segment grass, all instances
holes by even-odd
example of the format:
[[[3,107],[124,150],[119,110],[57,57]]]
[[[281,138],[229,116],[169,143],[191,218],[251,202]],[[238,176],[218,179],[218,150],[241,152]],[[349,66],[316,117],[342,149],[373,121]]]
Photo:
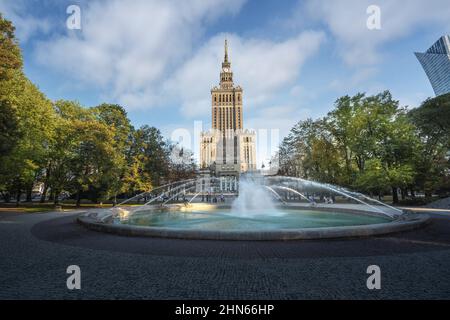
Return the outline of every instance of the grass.
[[[2,205],[4,204],[0,205],[0,212],[4,212],[25,213],[43,213],[48,212],[55,211],[55,207],[36,206],[18,207],[14,206]]]
[[[42,213],[56,211],[57,209],[53,203],[21,202],[18,207],[14,201],[10,203],[0,203],[0,211],[5,212],[30,213]],[[103,204],[81,203],[79,207],[76,206],[75,202],[62,202],[60,205],[63,211],[70,211],[83,209],[98,208],[111,208],[113,204],[109,203]],[[126,204],[123,206],[136,206],[139,204]]]
[[[0,211],[5,212],[30,213],[42,213],[55,211],[57,210],[52,202],[43,203],[35,202],[21,202],[17,207],[14,201],[10,203],[0,203]],[[75,201],[71,200],[65,200],[60,205],[63,211],[69,211],[92,208],[112,208],[112,203],[95,204],[88,202],[81,203],[79,208],[77,207]],[[415,203],[410,203],[407,201],[403,201],[401,199],[399,204],[405,207],[410,206],[420,206],[426,204],[421,202]],[[383,196],[382,202],[389,204],[393,203],[392,202],[392,196]],[[336,203],[346,202],[340,196],[336,196]],[[132,203],[134,204],[125,204],[121,206],[138,206],[144,203],[138,204]],[[431,199],[427,199],[427,202],[431,202],[439,199],[439,197],[434,197]],[[418,200],[425,200],[418,197]]]

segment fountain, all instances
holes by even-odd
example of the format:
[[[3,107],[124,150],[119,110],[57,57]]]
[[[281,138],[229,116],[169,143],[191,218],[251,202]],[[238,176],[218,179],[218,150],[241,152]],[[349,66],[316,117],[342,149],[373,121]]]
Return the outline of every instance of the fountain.
[[[232,203],[230,214],[237,217],[243,217],[250,218],[263,215],[268,216],[279,216],[285,214],[281,211],[276,209],[275,205],[272,200],[272,198],[265,187],[261,182],[257,182],[255,177],[242,177],[239,186],[239,196]]]
[[[213,177],[190,179],[171,183],[137,195],[121,203],[114,208],[89,212],[79,217],[78,221],[91,229],[129,235],[199,239],[244,240],[282,240],[350,237],[375,235],[414,229],[427,222],[428,217],[424,215],[416,215],[388,205],[362,194],[339,187],[298,178],[281,176],[264,176],[256,174],[245,174],[240,177],[237,191],[224,190],[221,178]]]

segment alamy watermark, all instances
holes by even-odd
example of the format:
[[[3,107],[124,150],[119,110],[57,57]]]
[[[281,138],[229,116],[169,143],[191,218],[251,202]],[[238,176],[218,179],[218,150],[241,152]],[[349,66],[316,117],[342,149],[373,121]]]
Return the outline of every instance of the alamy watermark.
[[[71,5],[67,7],[66,12],[69,16],[66,21],[66,25],[69,30],[80,30],[81,28],[81,10],[79,6],[77,5]]]
[[[379,266],[375,265],[371,265],[367,267],[366,273],[371,275],[367,278],[366,284],[368,289],[371,290],[380,290],[381,288],[381,270]]]
[[[366,12],[369,16],[366,21],[366,25],[369,30],[380,30],[381,28],[381,8],[377,5],[370,5],[369,7],[368,5]]]
[[[366,281],[366,285],[369,290],[381,290],[381,268],[377,265],[371,265],[367,267],[366,272],[369,276]],[[66,281],[66,285],[69,290],[81,290],[81,268],[77,265],[71,265],[66,268],[66,273],[70,275]]]
[[[73,290],[75,289],[80,290],[81,288],[81,270],[79,266],[77,265],[71,265],[67,267],[66,272],[66,273],[71,275],[67,278],[66,285],[69,290]]]
[[[259,161],[258,165],[267,169],[276,170],[279,166],[279,159],[276,155],[281,141],[280,138],[280,129],[276,128],[259,128],[255,130],[243,130],[242,133],[254,133],[256,141],[255,140],[256,157]],[[207,132],[214,132],[214,129],[205,130],[202,121],[194,121],[193,127],[192,129],[184,128],[178,128],[172,131],[170,135],[170,140],[178,145],[172,150],[171,159],[174,163],[179,164],[186,162],[189,158],[189,153],[183,152],[189,150],[194,153],[200,151],[200,146],[202,138],[202,133]],[[218,148],[221,148],[221,144],[227,139],[218,139]],[[224,142],[228,148],[233,148],[232,144]]]

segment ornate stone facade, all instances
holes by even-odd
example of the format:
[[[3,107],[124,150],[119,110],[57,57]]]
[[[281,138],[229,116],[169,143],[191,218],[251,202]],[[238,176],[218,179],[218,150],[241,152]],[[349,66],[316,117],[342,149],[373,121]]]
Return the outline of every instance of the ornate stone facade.
[[[243,172],[256,170],[256,152],[255,148],[256,136],[255,132],[243,129],[243,89],[239,86],[235,86],[233,82],[233,74],[228,56],[228,49],[227,40],[225,40],[225,53],[220,76],[220,82],[219,86],[213,87],[211,91],[212,119],[212,130],[201,133],[200,154],[200,165],[202,169],[211,168],[219,176],[233,176]]]

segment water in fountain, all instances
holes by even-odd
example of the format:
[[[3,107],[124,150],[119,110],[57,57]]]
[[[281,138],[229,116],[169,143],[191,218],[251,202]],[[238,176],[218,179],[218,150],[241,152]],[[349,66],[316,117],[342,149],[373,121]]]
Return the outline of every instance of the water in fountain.
[[[365,210],[370,209],[370,210],[392,218],[398,217],[398,216],[403,214],[402,210],[386,204],[378,200],[369,197],[360,193],[350,191],[344,188],[324,183],[317,182],[295,177],[283,176],[271,176],[266,183],[274,189],[284,189],[300,195],[307,200],[310,199],[303,194],[298,193],[299,190],[306,190],[308,193],[313,195],[313,200],[315,194],[330,197],[332,195],[341,197],[347,200],[346,202],[351,203],[352,201],[360,206],[358,207],[353,207]],[[334,203],[333,206],[337,206]]]
[[[222,192],[223,182],[222,178],[210,177],[201,177],[170,183],[139,194],[121,203],[127,205],[91,213],[89,217],[106,224],[123,224],[132,228],[136,226],[154,228],[159,236],[160,228],[164,228],[162,233],[195,230],[196,235],[206,230],[206,238],[220,239],[221,232],[239,230],[238,240],[248,230],[249,239],[267,231],[293,232],[295,240],[305,229],[340,228],[337,234],[341,235],[345,227],[352,227],[348,234],[354,235],[355,230],[362,230],[360,235],[366,235],[368,229],[358,229],[353,227],[377,225],[381,229],[383,224],[408,221],[408,215],[403,216],[403,211],[360,193],[337,186],[294,177],[282,176],[264,176],[253,173],[240,176],[238,188],[239,192],[231,207],[217,202],[211,203],[211,194],[214,200]],[[227,194],[227,199],[235,194],[233,190]],[[210,195],[209,199],[205,198],[206,193]],[[177,238],[181,235],[174,233]]]
[[[277,209],[273,201],[272,202],[273,197],[269,192],[265,185],[262,182],[262,177],[252,176],[248,176],[246,177],[241,177],[239,184],[239,194],[233,203],[230,214],[234,216],[249,218],[255,217],[263,215],[268,216],[280,216],[285,214]]]
[[[97,213],[97,218],[102,221],[106,221],[111,218],[123,222],[142,215],[154,213],[160,213],[162,209],[166,209],[170,212],[176,211],[177,206],[184,215],[188,210],[195,215],[212,216],[210,215],[241,218],[239,222],[243,218],[253,222],[275,218],[271,220],[275,224],[288,217],[292,210],[299,209],[307,210],[314,209],[318,212],[323,208],[329,211],[336,210],[338,215],[347,210],[352,212],[357,211],[384,216],[395,219],[403,213],[400,209],[387,205],[378,200],[373,199],[365,195],[332,185],[293,177],[281,176],[264,176],[254,173],[241,175],[239,182],[239,193],[230,210],[220,205],[215,210],[208,204],[203,205],[198,196],[208,189],[203,189],[205,184],[216,194],[221,192],[219,188],[221,182],[220,178],[213,177],[190,179],[170,183],[140,194],[123,202],[116,207]],[[139,203],[143,200],[143,205],[133,206],[121,206],[122,204]]]

